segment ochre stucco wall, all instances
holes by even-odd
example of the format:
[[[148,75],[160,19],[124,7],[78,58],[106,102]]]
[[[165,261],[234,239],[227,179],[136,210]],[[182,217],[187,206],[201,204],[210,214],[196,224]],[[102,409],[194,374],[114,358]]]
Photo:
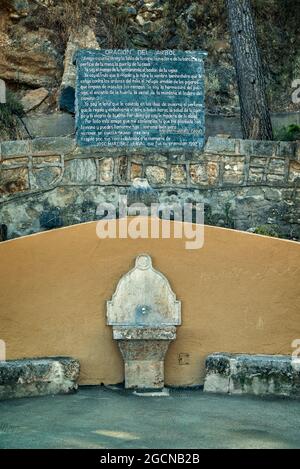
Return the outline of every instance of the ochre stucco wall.
[[[152,255],[154,267],[165,274],[182,305],[182,326],[178,328],[178,339],[169,347],[165,367],[166,384],[171,385],[195,385],[203,382],[205,356],[214,351],[283,354],[290,354],[292,341],[300,337],[300,247],[298,243],[212,227],[205,227],[205,246],[198,250],[185,250],[185,239],[114,239],[100,240],[96,235],[96,223],[92,222],[8,241],[0,244],[0,338],[6,342],[8,359],[55,355],[70,355],[81,361],[81,384],[117,383],[123,381],[123,362],[117,346],[113,341],[111,328],[106,326],[106,315],[105,301],[111,297],[121,276],[133,266],[135,256],[143,252]],[[188,364],[180,364],[179,356],[189,353]]]

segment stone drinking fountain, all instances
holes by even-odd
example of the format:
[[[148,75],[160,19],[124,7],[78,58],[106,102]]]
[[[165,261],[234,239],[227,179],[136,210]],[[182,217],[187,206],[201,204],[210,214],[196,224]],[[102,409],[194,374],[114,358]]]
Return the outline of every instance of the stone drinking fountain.
[[[152,267],[152,258],[146,254],[141,254],[136,258],[135,267],[121,278],[111,300],[107,302],[107,324],[113,326],[113,338],[117,341],[125,363],[125,388],[141,390],[162,390],[164,386],[164,359],[170,342],[176,339],[176,326],[181,325],[181,302],[177,300],[166,277]]]

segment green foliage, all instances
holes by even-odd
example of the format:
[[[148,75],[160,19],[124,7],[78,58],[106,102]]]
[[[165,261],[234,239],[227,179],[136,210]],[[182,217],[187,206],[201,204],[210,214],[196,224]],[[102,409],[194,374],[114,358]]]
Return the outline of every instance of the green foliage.
[[[282,141],[293,141],[300,140],[300,126],[296,124],[291,124],[288,126],[286,126],[279,129],[275,131],[275,140]]]
[[[204,220],[206,225],[216,226],[220,226],[233,229],[234,227],[234,219],[232,218],[231,211],[231,205],[228,201],[225,205],[223,213],[212,213],[212,209],[210,205],[205,205],[205,210],[204,212],[205,220]]]
[[[231,205],[228,201],[226,204],[225,202],[225,227],[232,228],[234,228],[234,219],[232,218],[231,211]]]
[[[208,71],[205,76],[205,88],[207,93],[210,94],[216,94],[220,92],[220,85],[219,78],[215,70],[213,71]]]
[[[17,99],[16,95],[9,90],[7,90],[6,97],[6,104],[0,104],[0,138],[7,137],[11,139],[16,139],[18,136],[19,120],[16,118],[24,116],[24,111],[21,102]]]
[[[278,232],[278,228],[277,225],[261,225],[257,227],[256,227],[254,231],[255,234],[272,237],[280,237]]]

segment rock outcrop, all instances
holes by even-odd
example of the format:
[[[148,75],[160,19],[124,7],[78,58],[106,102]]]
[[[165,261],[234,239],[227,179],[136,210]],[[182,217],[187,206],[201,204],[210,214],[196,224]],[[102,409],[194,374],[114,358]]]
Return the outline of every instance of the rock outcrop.
[[[64,69],[59,96],[59,106],[60,110],[75,113],[75,95],[76,73],[76,67],[74,61],[76,59],[75,54],[78,49],[100,49],[94,33],[89,26],[86,26],[77,32],[70,35],[65,54],[64,65]]]
[[[42,28],[36,30],[28,28],[25,22],[28,15],[35,13],[30,10],[28,2],[13,0],[4,2],[0,7],[0,78],[19,85],[25,85],[33,88],[38,87],[43,87],[50,88],[56,86],[60,79],[62,67],[62,59],[60,54],[51,40],[52,32]]]
[[[32,90],[27,93],[26,94],[21,100],[21,105],[22,103],[23,108],[26,113],[36,108],[48,97],[49,93],[45,88],[37,88],[39,89]]]

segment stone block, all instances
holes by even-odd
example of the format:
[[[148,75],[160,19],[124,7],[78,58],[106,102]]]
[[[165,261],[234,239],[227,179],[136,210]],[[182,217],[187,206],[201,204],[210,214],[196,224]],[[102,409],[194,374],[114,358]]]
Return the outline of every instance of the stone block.
[[[268,169],[269,173],[275,174],[279,174],[281,175],[285,173],[285,169],[286,165],[285,163],[285,159],[273,158],[270,161]]]
[[[299,163],[300,161],[300,142],[296,142],[295,149],[295,158]]]
[[[290,356],[280,355],[255,355],[223,353],[215,353],[207,357],[206,362],[206,373],[204,385],[204,392],[210,392],[226,394],[243,394],[263,396],[269,395],[274,396],[283,396],[295,398],[300,398],[300,363]]]
[[[295,142],[278,142],[276,150],[276,156],[283,157],[288,157],[292,160],[295,156],[296,146]]]
[[[146,169],[146,176],[150,184],[156,185],[165,184],[167,180],[167,176],[166,169],[162,167],[158,166],[148,166]]]
[[[131,181],[132,181],[137,178],[141,178],[142,176],[143,168],[141,164],[135,163],[131,163],[130,172],[130,177]]]
[[[14,167],[27,166],[28,162],[28,158],[26,157],[22,157],[18,158],[10,158],[2,162],[2,167],[3,169],[7,168],[8,169]]]
[[[167,151],[162,149],[158,152],[159,151],[152,150],[148,148],[147,148],[143,150],[143,156],[145,160],[145,157],[150,164],[151,164],[152,160],[153,162],[154,160],[156,165],[164,166],[168,164],[168,161],[171,153],[172,157],[178,158],[178,154],[176,151],[176,157],[174,154],[172,155],[172,150]],[[141,156],[141,151],[139,147],[137,150],[140,154]],[[136,160],[136,156],[135,155],[134,160]],[[174,161],[177,162],[177,160]]]
[[[224,166],[223,183],[228,184],[242,184],[244,180],[244,169],[245,165],[244,158],[238,157],[225,157],[224,160]]]
[[[30,152],[30,141],[25,141],[19,140],[21,141],[12,141],[2,142],[1,145],[1,151],[2,159],[21,157],[27,156]]]
[[[164,385],[164,361],[152,360],[140,360],[136,361],[131,361],[125,362],[125,389],[143,389],[147,390],[152,389],[163,389]]]
[[[125,362],[125,389],[162,389],[164,386],[164,359],[170,343],[170,340],[162,340],[144,339],[132,340],[132,336],[128,338],[131,340],[118,340],[118,344]],[[174,334],[176,338],[176,333]]]
[[[32,153],[37,156],[46,154],[55,155],[68,154],[72,152],[75,148],[75,140],[69,137],[60,137],[54,138],[48,137],[50,138],[39,138],[32,140],[31,144],[32,146]]]
[[[28,112],[36,108],[48,97],[49,93],[48,89],[43,88],[39,88],[30,91],[26,93],[24,97],[20,100],[23,106],[25,112]]]
[[[96,165],[94,159],[90,158],[84,159],[75,159],[65,162],[65,171],[63,180],[67,183],[76,183],[80,184],[91,183],[96,181]]]
[[[190,176],[192,184],[207,184],[208,180],[206,169],[206,166],[203,164],[191,164],[190,167]]]
[[[172,165],[171,168],[171,183],[178,185],[185,184],[187,180],[186,167],[185,165]]]
[[[268,183],[281,184],[283,184],[285,182],[285,178],[284,174],[268,174],[266,179]]]
[[[193,160],[195,161],[199,161],[204,156],[202,151],[197,150],[180,152],[170,149],[166,158],[165,156],[165,161],[162,163],[177,164],[184,164],[189,161]],[[210,157],[211,159],[211,154]]]
[[[289,182],[292,183],[296,181],[300,181],[300,162],[296,161],[291,161],[289,167]]]
[[[282,190],[267,187],[267,188],[264,189],[265,199],[274,202],[281,202],[283,197]]]
[[[57,394],[66,394],[74,392],[78,387],[77,382],[79,375],[80,366],[78,361],[72,358],[66,357],[51,357],[47,358],[41,358],[17,360],[0,361],[0,400],[11,399],[23,397],[39,396]]]
[[[250,167],[249,170],[248,182],[253,183],[259,183],[263,182],[264,176],[264,168],[260,167]]]
[[[222,154],[228,154],[235,153],[235,151],[237,140],[235,139],[230,139],[214,137],[209,137],[206,145],[204,151],[205,153]]]
[[[127,181],[128,160],[129,159],[125,156],[122,156],[118,158],[118,177],[120,182],[126,183]]]
[[[61,175],[62,171],[62,169],[58,167],[51,166],[51,167],[38,168],[34,168],[31,173],[31,183],[33,187],[37,189],[37,188],[46,189],[50,186],[55,184],[59,179]]]
[[[208,185],[214,185],[218,182],[219,176],[219,167],[218,163],[214,162],[207,162],[207,169]]]
[[[30,133],[34,138],[40,137],[50,137],[54,138],[71,135],[75,133],[75,123],[74,116],[70,114],[61,112],[54,112],[50,114],[33,114],[25,116],[23,119]]]
[[[208,162],[197,164],[190,164],[190,178],[192,184],[209,185],[214,185],[218,182],[219,178],[219,163],[212,161],[206,161]]]
[[[269,157],[275,155],[276,145],[276,143],[272,141],[267,141],[245,140],[239,140],[240,144],[239,153],[240,155],[253,156],[258,156],[264,158]]]
[[[266,168],[267,158],[255,157],[251,157],[250,162],[250,167],[259,167]]]
[[[29,177],[27,168],[20,168],[16,169],[3,169],[0,173],[0,194],[13,194],[19,192],[25,191],[29,189]]]
[[[113,182],[114,170],[114,162],[113,158],[106,158],[99,161],[99,174],[100,182],[109,183]]]
[[[42,165],[55,164],[60,163],[61,160],[59,156],[43,156],[39,157],[33,157],[33,165]]]

